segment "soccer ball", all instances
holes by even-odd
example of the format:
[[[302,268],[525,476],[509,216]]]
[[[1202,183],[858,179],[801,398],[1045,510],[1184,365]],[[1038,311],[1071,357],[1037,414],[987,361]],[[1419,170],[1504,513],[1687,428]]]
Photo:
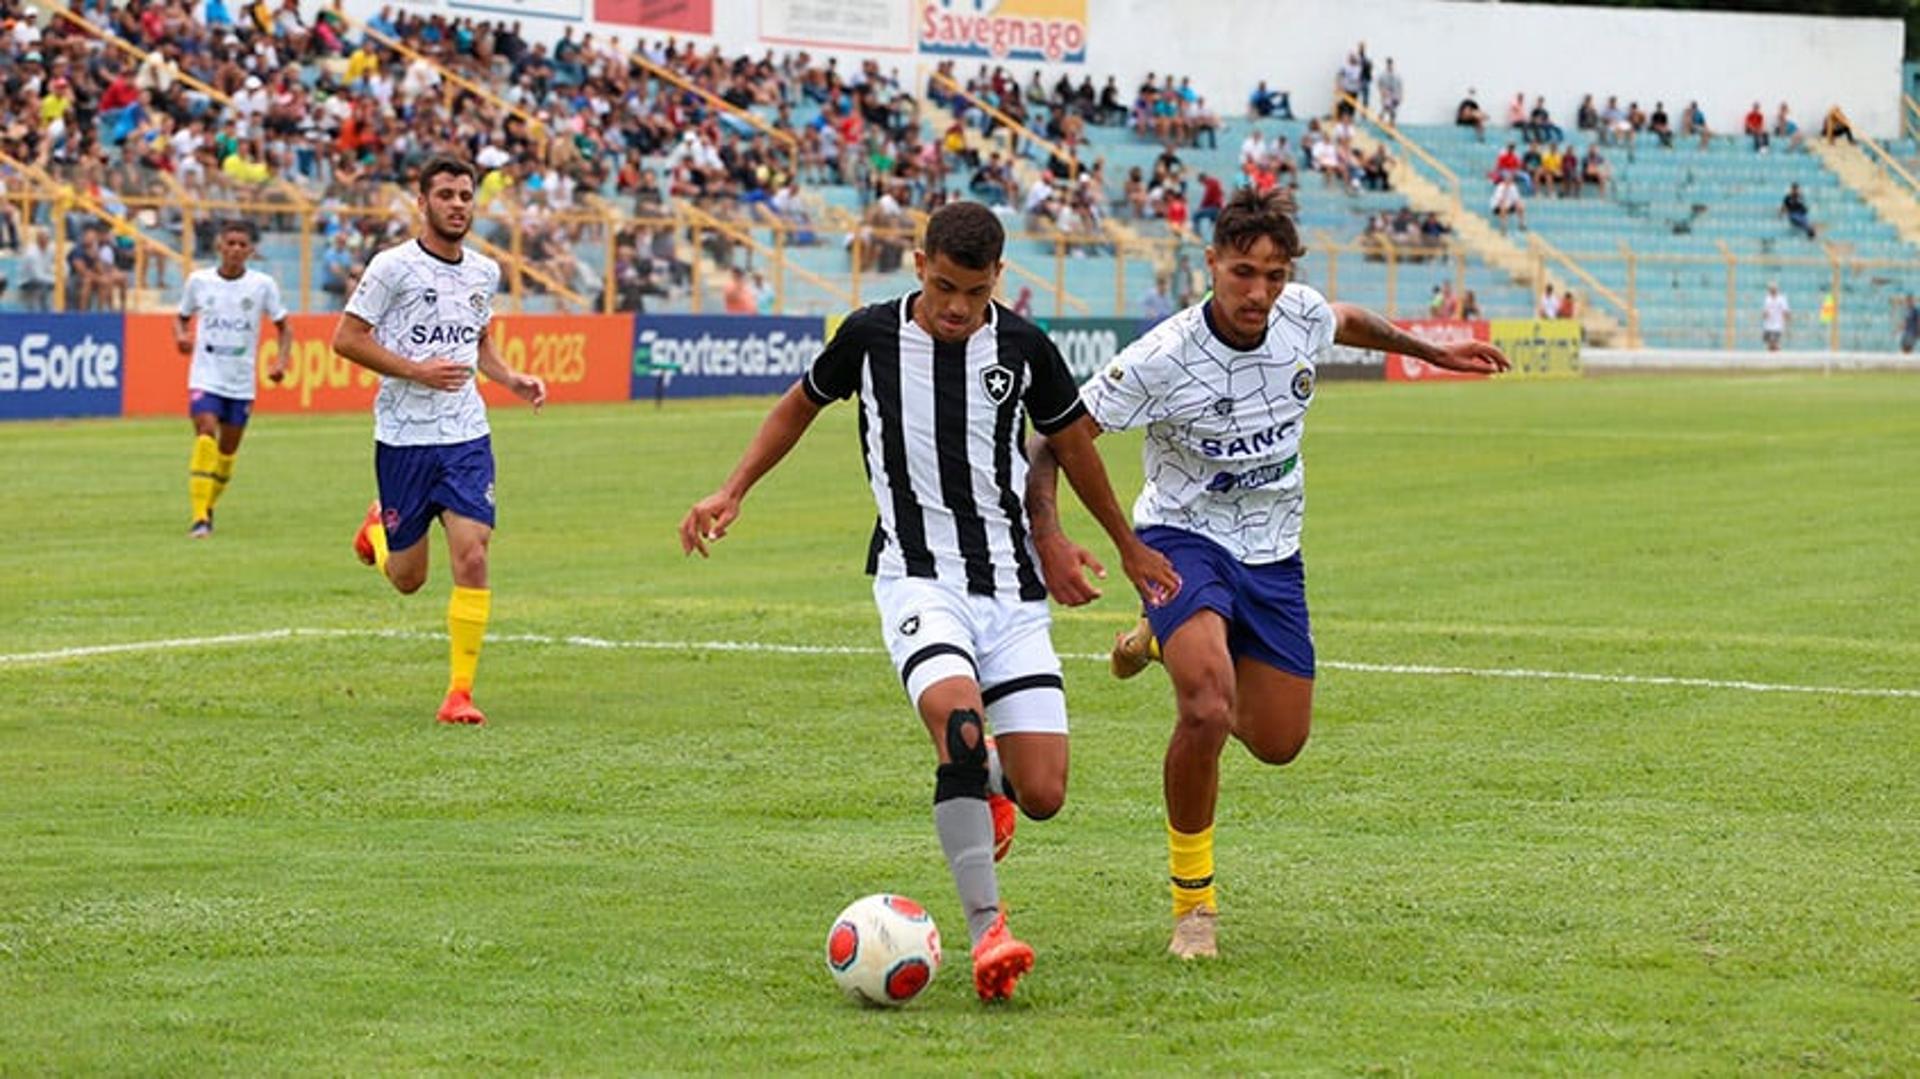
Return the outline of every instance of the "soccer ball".
[[[939,969],[942,957],[939,933],[930,914],[918,903],[900,895],[874,894],[855,901],[838,915],[829,931],[825,952],[826,966],[840,988],[850,996],[872,1005],[898,1007],[912,1000],[928,986]]]

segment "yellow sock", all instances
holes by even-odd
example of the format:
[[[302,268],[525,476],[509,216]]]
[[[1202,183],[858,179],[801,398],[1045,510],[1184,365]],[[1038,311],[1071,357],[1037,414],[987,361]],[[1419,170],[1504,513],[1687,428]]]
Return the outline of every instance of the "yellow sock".
[[[1150,636],[1147,647],[1147,653],[1150,659],[1156,661],[1163,661],[1161,644],[1157,636]]]
[[[235,460],[236,454],[218,453],[216,464],[213,471],[213,487],[206,507],[211,510],[217,503],[230,481]]]
[[[447,617],[450,642],[450,691],[461,690],[471,691],[490,610],[490,590],[455,586],[449,604]]]
[[[375,566],[382,575],[386,576],[389,553],[388,539],[383,523],[376,522],[368,530],[369,541],[375,553]]]
[[[1213,825],[1195,834],[1182,833],[1168,823],[1170,882],[1174,915],[1177,919],[1197,908],[1217,909],[1214,884]]]
[[[214,499],[215,473],[219,457],[216,440],[212,436],[200,435],[196,437],[190,463],[190,496],[192,507],[192,521],[197,522],[206,520]]]

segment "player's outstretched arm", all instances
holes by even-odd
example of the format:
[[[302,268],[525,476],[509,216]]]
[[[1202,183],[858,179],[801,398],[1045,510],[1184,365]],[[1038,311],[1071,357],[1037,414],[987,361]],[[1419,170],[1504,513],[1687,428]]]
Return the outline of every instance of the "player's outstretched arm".
[[[477,367],[487,378],[506,387],[517,396],[529,402],[537,412],[546,401],[547,389],[543,379],[514,371],[501,360],[493,345],[490,333],[483,330],[477,345]]]
[[[1087,569],[1102,580],[1107,575],[1104,567],[1090,551],[1075,542],[1064,533],[1057,504],[1059,466],[1047,437],[1036,433],[1029,437],[1026,448],[1029,465],[1026,500],[1032,539],[1040,559],[1043,578],[1054,601],[1064,606],[1080,606],[1099,598],[1103,593],[1083,575]]]
[[[820,412],[821,407],[808,397],[801,383],[796,382],[770,411],[729,477],[719,489],[694,504],[680,523],[679,533],[683,554],[700,553],[704,558],[709,555],[709,544],[724,537],[729,527],[739,517],[741,504],[749,490],[787,455]]]
[[[292,333],[289,320],[284,317],[275,321],[278,347],[277,353],[269,362],[268,378],[276,384],[283,381],[289,366],[293,344]]]
[[[379,344],[369,323],[352,314],[342,314],[332,342],[334,352],[350,361],[387,377],[413,381],[437,390],[450,391],[459,389],[472,377],[472,368],[443,357],[436,357],[417,363],[406,359]]]
[[[1448,369],[1465,372],[1491,374],[1509,370],[1509,361],[1499,349],[1487,342],[1463,341],[1443,345],[1426,341],[1398,327],[1382,316],[1357,305],[1334,302],[1331,306],[1335,317],[1334,343],[1352,347],[1372,349],[1415,357]]]
[[[1121,555],[1123,570],[1149,604],[1157,606],[1171,599],[1180,589],[1180,579],[1167,558],[1140,540],[1118,503],[1093,438],[1100,428],[1090,416],[1084,416],[1047,437],[1053,454],[1081,500],[1098,521]]]

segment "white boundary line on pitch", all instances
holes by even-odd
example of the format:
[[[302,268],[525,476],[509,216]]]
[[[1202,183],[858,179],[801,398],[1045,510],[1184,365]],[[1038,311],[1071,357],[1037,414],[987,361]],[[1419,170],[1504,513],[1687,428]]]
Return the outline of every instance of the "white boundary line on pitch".
[[[1802,685],[1688,677],[1501,668],[1323,661],[1319,665],[1327,669],[1363,673],[1484,678],[1535,681],[1556,681],[1873,698],[1920,699],[1920,689]],[[313,638],[375,638],[443,641],[445,635],[420,631],[294,627],[256,632],[129,642],[0,655],[0,668],[108,656]],[[741,641],[673,641],[619,640],[591,636],[511,633],[492,635],[489,640],[496,643],[521,643],[615,650],[746,653],[819,656],[838,655],[876,656],[885,654],[883,649],[863,646],[813,645]],[[1063,659],[1097,661],[1108,659],[1105,653],[1061,653]]]

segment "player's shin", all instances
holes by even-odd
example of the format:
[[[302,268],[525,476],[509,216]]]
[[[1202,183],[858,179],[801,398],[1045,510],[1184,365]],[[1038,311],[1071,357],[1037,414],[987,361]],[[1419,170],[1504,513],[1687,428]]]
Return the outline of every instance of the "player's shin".
[[[223,494],[231,480],[236,454],[218,453],[212,477],[213,485],[208,500],[207,507],[210,512]]]
[[[450,679],[449,692],[460,691],[470,692],[474,682],[477,664],[490,613],[490,590],[470,588],[455,585],[448,607],[447,620],[450,643]]]
[[[193,522],[206,521],[215,496],[216,477],[219,457],[217,442],[212,436],[203,434],[196,437],[190,461],[190,497]]]
[[[993,858],[993,825],[986,799],[988,780],[984,725],[979,714],[971,710],[957,710],[950,715],[945,733],[950,763],[940,765],[936,771],[934,814],[936,828],[967,918],[970,940],[976,943],[993,925],[1000,908]]]
[[[1214,885],[1213,825],[1197,833],[1180,833],[1170,822],[1167,827],[1169,852],[1170,882],[1174,917],[1179,918],[1196,909],[1217,910]]]

